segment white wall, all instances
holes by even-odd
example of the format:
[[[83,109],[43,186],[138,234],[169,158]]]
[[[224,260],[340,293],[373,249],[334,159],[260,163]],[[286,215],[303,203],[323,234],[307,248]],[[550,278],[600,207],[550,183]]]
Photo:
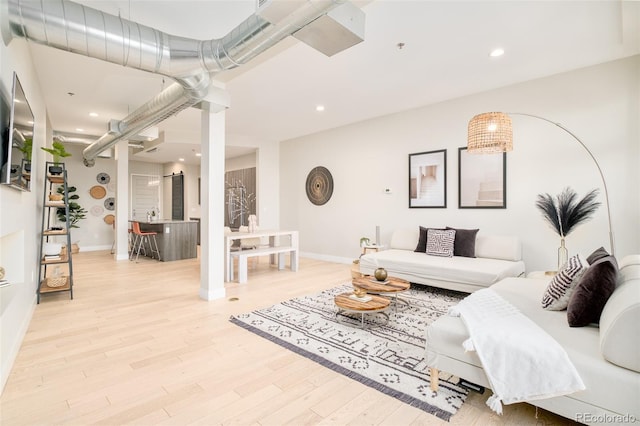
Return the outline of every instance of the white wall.
[[[225,159],[225,172],[244,169],[248,168],[252,168],[257,166],[257,157],[256,152],[236,157]]]
[[[43,98],[25,40],[14,40],[9,47],[0,42],[0,71],[1,89],[6,96],[11,92],[13,71],[17,73],[35,117],[35,130],[32,161],[32,185],[31,192],[21,192],[0,184],[0,265],[6,269],[6,278],[13,284],[0,288],[0,389],[4,388],[12,365],[30,321],[36,300],[38,265],[39,230],[41,225],[43,174],[45,155],[39,148],[44,145],[50,130],[47,126],[46,111]]]
[[[86,218],[76,224],[80,227],[71,229],[71,239],[73,243],[77,243],[82,251],[88,251],[110,249],[114,238],[114,230],[112,225],[107,224],[104,220],[107,215],[111,214],[115,215],[115,210],[111,211],[105,208],[105,202],[107,198],[114,197],[118,201],[116,195],[116,164],[114,159],[97,157],[94,167],[86,167],[82,160],[82,152],[85,146],[67,144],[65,149],[73,155],[64,159],[68,177],[68,185],[76,187],[76,193],[80,198],[75,201],[87,210]],[[94,199],[90,194],[90,189],[95,186],[103,186],[107,194],[101,199]],[[109,184],[104,185],[97,181],[98,173],[107,173],[110,178]],[[51,158],[47,153],[47,158],[50,162]],[[97,209],[92,213],[93,206]],[[102,212],[97,211],[101,208]]]
[[[507,209],[458,209],[458,148],[465,146],[468,120],[476,113],[491,111],[524,112],[539,115],[563,124],[584,141],[600,162],[609,187],[617,256],[640,252],[640,205],[638,188],[640,163],[639,146],[639,100],[640,56],[632,58],[533,81],[330,130],[282,143],[280,154],[280,227],[300,230],[301,252],[317,257],[345,261],[356,258],[360,252],[358,243],[361,236],[375,237],[375,225],[381,225],[382,243],[388,244],[392,231],[398,227],[441,226],[480,228],[481,233],[516,235],[522,239],[527,270],[554,269],[559,238],[547,225],[534,205],[537,195],[545,192],[556,194],[569,185],[581,195],[594,188],[603,188],[593,161],[571,136],[555,126],[533,118],[514,116],[514,152],[507,154]],[[447,209],[408,209],[408,154],[447,148]],[[591,221],[580,226],[566,240],[570,253],[582,252],[586,254],[603,245],[609,248],[606,214],[603,205]],[[308,201],[305,191],[306,176],[314,166],[325,166],[331,171],[334,181],[334,194],[327,204],[318,207]],[[393,189],[390,195],[382,193],[385,188]]]

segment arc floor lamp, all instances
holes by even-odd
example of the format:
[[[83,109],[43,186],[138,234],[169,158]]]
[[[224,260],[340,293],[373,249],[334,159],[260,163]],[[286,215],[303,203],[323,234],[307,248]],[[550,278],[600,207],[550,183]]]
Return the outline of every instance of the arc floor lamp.
[[[539,119],[552,124],[558,127],[566,132],[576,140],[589,155],[595,164],[601,178],[604,190],[609,232],[611,254],[614,255],[614,244],[608,191],[606,183],[601,167],[593,154],[588,148],[575,134],[559,123],[553,121],[546,118],[531,114],[522,113],[489,112],[476,115],[470,121],[468,127],[468,135],[467,152],[472,153],[494,153],[507,152],[513,150],[513,143],[512,122],[509,115],[520,115]]]

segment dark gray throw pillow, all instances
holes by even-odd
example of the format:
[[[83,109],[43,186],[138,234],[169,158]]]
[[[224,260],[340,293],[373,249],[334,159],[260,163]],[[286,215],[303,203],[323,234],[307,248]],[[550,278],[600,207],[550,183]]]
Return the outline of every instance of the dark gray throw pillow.
[[[427,239],[428,229],[443,230],[443,228],[426,228],[422,226],[419,226],[419,239],[418,243],[414,252],[419,252],[426,253],[427,245]]]
[[[586,270],[571,297],[567,309],[567,318],[568,322],[571,327],[582,327],[594,323],[598,323],[602,312],[607,301],[616,288],[618,268],[616,260],[613,256],[608,256],[598,259]]]
[[[425,253],[426,251],[427,237],[427,228],[420,226],[419,229],[419,239],[418,243],[414,252],[420,252]]]
[[[454,252],[454,256],[458,256],[474,258],[476,257],[475,253],[476,237],[479,229],[461,229],[449,227],[446,227],[446,229],[451,230],[455,230]]]
[[[601,247],[597,249],[592,253],[586,259],[589,264],[590,265],[594,263],[598,260],[603,258],[609,256],[609,253],[603,248],[605,247]]]

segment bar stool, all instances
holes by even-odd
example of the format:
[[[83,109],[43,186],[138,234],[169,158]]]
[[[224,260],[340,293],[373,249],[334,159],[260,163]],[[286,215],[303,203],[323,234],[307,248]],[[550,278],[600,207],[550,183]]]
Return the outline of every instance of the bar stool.
[[[132,222],[132,231],[135,237],[135,241],[133,249],[130,256],[130,260],[133,260],[133,255],[136,251],[136,263],[138,259],[141,248],[145,251],[146,256],[146,250],[143,246],[144,242],[146,241],[150,249],[152,259],[155,252],[158,256],[158,260],[161,260],[156,238],[157,232],[149,231],[141,231],[139,222]],[[150,237],[153,237],[153,241],[155,246],[155,251],[151,243]],[[137,243],[137,251],[135,246]]]

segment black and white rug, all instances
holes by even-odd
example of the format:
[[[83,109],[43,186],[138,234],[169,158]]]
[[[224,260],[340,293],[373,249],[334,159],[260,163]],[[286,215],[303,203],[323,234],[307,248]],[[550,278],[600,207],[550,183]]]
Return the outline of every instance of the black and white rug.
[[[440,374],[440,388],[436,395],[430,388],[429,371],[425,362],[425,332],[427,325],[446,313],[449,308],[463,298],[465,294],[432,288],[412,285],[409,291],[402,293],[400,297],[408,302],[408,308],[401,305],[396,313],[393,307],[388,310],[389,320],[386,325],[370,323],[381,319],[376,316],[365,316],[365,328],[360,328],[360,318],[351,320],[342,316],[336,319],[337,308],[334,303],[334,297],[338,294],[353,290],[349,283],[315,294],[289,300],[267,308],[231,317],[230,321],[299,354],[384,393],[446,420],[460,408],[466,398],[467,391],[458,384],[459,378]]]

